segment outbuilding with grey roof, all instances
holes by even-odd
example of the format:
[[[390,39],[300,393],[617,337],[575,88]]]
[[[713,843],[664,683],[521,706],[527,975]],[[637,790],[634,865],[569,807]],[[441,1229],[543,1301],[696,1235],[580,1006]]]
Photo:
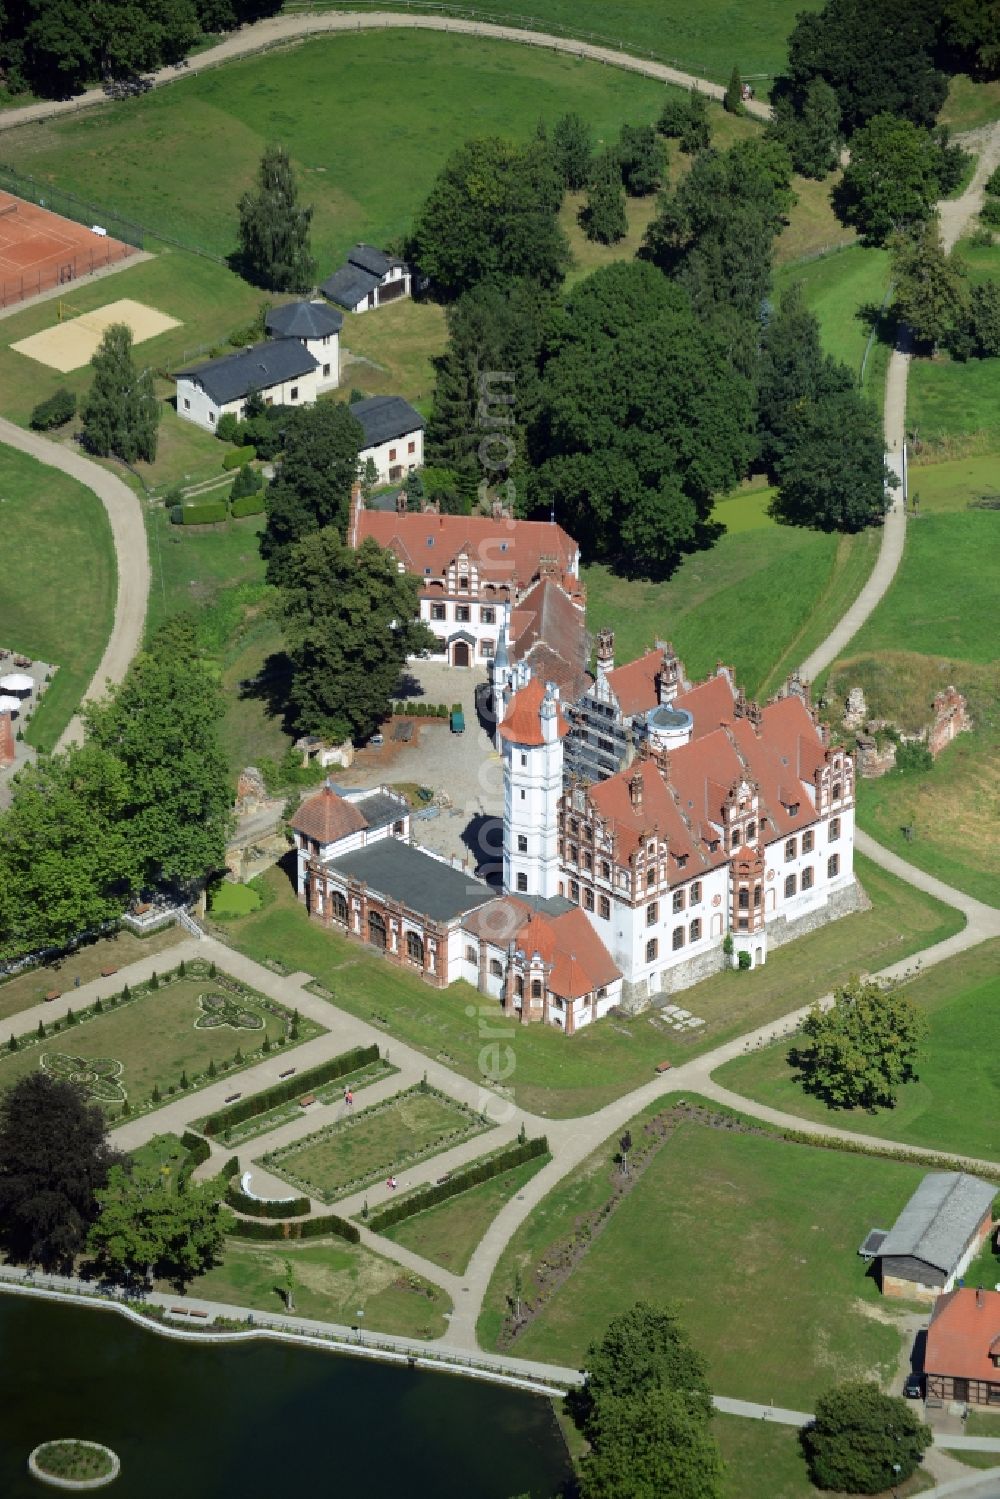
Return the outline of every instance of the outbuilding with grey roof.
[[[884,1295],[931,1300],[952,1288],[976,1254],[991,1228],[993,1203],[998,1191],[997,1186],[965,1172],[933,1172],[925,1176],[878,1248],[876,1261],[881,1288]]]

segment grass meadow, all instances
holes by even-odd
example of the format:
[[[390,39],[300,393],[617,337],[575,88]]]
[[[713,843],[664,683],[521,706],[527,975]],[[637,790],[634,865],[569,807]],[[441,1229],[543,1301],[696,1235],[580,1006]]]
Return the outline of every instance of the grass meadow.
[[[715,1074],[717,1081],[751,1099],[811,1120],[932,1149],[983,1157],[995,1155],[997,1140],[995,1102],[1000,1081],[1000,1068],[995,1060],[1000,1054],[1000,941],[990,941],[960,955],[906,983],[906,991],[927,1017],[930,1032],[921,1050],[918,1078],[901,1087],[895,1108],[869,1111],[829,1109],[822,1101],[804,1092],[787,1060],[788,1040],[724,1064]],[[970,1043],[983,1060],[978,1067],[969,1068]]]
[[[878,1315],[878,1293],[856,1250],[872,1223],[894,1220],[924,1173],[921,1167],[790,1143],[777,1138],[683,1122],[668,1138],[567,1280],[509,1349],[515,1355],[580,1367],[589,1343],[637,1297],[675,1305],[695,1344],[708,1360],[710,1385],[716,1393],[807,1409],[825,1387],[847,1377],[889,1378],[895,1368],[901,1343],[898,1331]],[[516,1267],[521,1269],[528,1301],[535,1299],[535,1269],[556,1246],[575,1236],[580,1217],[608,1199],[616,1142],[609,1139],[546,1197],[509,1243],[490,1283],[478,1329],[483,1346],[494,1347]],[[630,1124],[634,1139],[641,1138],[641,1118]]]
[[[541,1157],[527,1162],[381,1231],[383,1236],[456,1274],[463,1274],[475,1249],[498,1212],[547,1162],[548,1157]]]
[[[100,499],[85,485],[13,449],[0,446],[0,522],[2,526],[4,563],[0,580],[0,645],[58,668],[24,732],[27,741],[41,751],[50,751],[76,710],[81,697],[99,663],[111,631],[117,586],[117,572],[111,531]]]
[[[805,302],[819,320],[824,350],[847,365],[855,377],[859,376],[871,323],[860,313],[863,308],[879,308],[889,286],[888,252],[851,245],[828,255],[779,267],[775,276],[776,294],[793,282],[801,286]],[[888,355],[887,347],[875,338],[866,370],[865,391],[881,406],[884,377]]]
[[[552,1117],[569,1117],[592,1111],[653,1078],[655,1065],[665,1058],[680,1063],[734,1035],[774,1019],[824,993],[856,971],[875,971],[957,931],[963,922],[958,914],[858,857],[855,863],[873,909],[846,917],[773,952],[765,966],[750,973],[723,972],[690,990],[685,1005],[707,1022],[699,1032],[680,1034],[665,1030],[655,1014],[604,1020],[578,1034],[570,1047],[555,1029],[506,1021],[498,1012],[490,1018],[501,1044],[507,1033],[518,1058],[513,1092],[518,1106]],[[473,990],[458,982],[444,991],[430,991],[416,978],[385,963],[355,943],[311,923],[280,867],[261,877],[274,898],[259,912],[227,923],[227,938],[236,948],[261,961],[277,958],[290,969],[311,972],[332,995],[334,1005],[380,1027],[470,1078],[479,1080],[482,1043],[477,1023],[469,1018],[468,1005],[478,1003]]]

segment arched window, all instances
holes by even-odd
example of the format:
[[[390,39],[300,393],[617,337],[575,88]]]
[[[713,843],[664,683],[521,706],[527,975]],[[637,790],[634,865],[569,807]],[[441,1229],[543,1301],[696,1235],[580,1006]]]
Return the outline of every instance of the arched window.
[[[346,925],[348,918],[348,908],[346,898],[340,890],[332,890],[330,894],[330,906],[332,917],[339,922]]]
[[[413,962],[422,965],[424,960],[424,944],[420,935],[413,931],[408,931],[406,935],[406,949],[408,958]]]
[[[387,935],[384,917],[377,910],[369,911],[368,921],[369,943],[383,949],[387,948]]]

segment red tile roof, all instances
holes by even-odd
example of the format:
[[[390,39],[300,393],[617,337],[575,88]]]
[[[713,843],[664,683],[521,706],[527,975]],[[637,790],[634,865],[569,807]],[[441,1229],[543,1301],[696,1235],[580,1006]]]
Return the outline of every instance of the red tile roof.
[[[735,696],[733,687],[727,676],[721,674],[709,678],[686,692],[677,694],[672,706],[689,712],[694,719],[692,738],[699,738],[718,728],[721,721],[732,719]]]
[[[620,977],[620,972],[594,928],[581,908],[576,907],[556,917],[529,909],[528,920],[516,937],[517,947],[530,959],[536,951],[545,963],[551,965],[546,984],[554,995],[567,999],[579,998],[610,984]]]
[[[534,677],[512,696],[499,732],[502,737],[510,742],[532,747],[539,746],[545,742],[542,734],[540,708],[546,692],[545,684],[540,678]],[[570,731],[560,702],[557,707],[556,722],[557,737],[562,738]]]
[[[292,828],[323,844],[330,844],[350,834],[368,828],[368,822],[358,809],[334,792],[328,784],[324,784],[320,791],[302,802],[291,821]]]
[[[616,856],[619,862],[627,862],[630,854],[640,847],[646,835],[656,829],[660,837],[668,837],[673,855],[690,855],[695,851],[693,838],[671,789],[654,761],[648,759],[638,761],[617,774],[588,788],[590,801],[604,819],[613,823],[617,841]],[[636,808],[631,801],[630,783],[637,776],[642,782],[642,805]]]
[[[367,536],[393,551],[407,570],[420,576],[444,576],[450,563],[464,551],[476,565],[482,579],[523,589],[540,575],[543,558],[553,558],[558,576],[574,572],[578,550],[576,542],[556,523],[475,516],[457,516],[428,513],[396,513],[365,509],[355,512],[350,532],[352,543],[358,547]]]
[[[509,658],[514,663],[525,659],[531,666],[533,675],[558,686],[564,701],[573,702],[585,692],[591,682],[586,667],[589,651],[582,589],[573,590],[579,602],[560,584],[550,579],[542,579],[524,594],[511,614],[508,645]]]
[[[927,1373],[1000,1383],[1000,1370],[990,1359],[991,1344],[1000,1353],[1000,1292],[989,1290],[979,1292],[971,1288],[962,1288],[940,1296],[936,1303],[927,1335],[924,1364]]]
[[[655,680],[663,659],[663,648],[654,648],[638,659],[607,672],[607,679],[618,701],[622,714],[627,717],[646,712],[658,705],[659,699]]]

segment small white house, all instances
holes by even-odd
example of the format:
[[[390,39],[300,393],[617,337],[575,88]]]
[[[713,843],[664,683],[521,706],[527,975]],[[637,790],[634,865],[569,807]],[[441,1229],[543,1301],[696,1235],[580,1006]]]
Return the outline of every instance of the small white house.
[[[349,253],[347,262],[322,283],[319,289],[327,299],[354,313],[361,313],[411,294],[411,268],[401,260],[365,244],[356,244]]]
[[[321,363],[298,338],[280,338],[259,343],[239,352],[176,371],[176,399],[178,415],[211,432],[215,431],[219,417],[228,412],[242,419],[251,391],[259,393],[266,405],[278,404],[292,406],[313,404],[317,400]]]
[[[295,338],[318,361],[317,389],[320,393],[338,387],[340,379],[340,351],[339,338],[344,316],[334,308],[321,301],[308,301],[302,300],[288,303],[273,309],[267,314],[265,326],[270,339]]]
[[[375,396],[351,403],[350,411],[362,427],[363,437],[359,453],[359,465],[363,471],[369,457],[374,460],[379,482],[385,484],[403,479],[407,474],[423,465],[423,444],[425,420],[407,401],[397,396]]]

